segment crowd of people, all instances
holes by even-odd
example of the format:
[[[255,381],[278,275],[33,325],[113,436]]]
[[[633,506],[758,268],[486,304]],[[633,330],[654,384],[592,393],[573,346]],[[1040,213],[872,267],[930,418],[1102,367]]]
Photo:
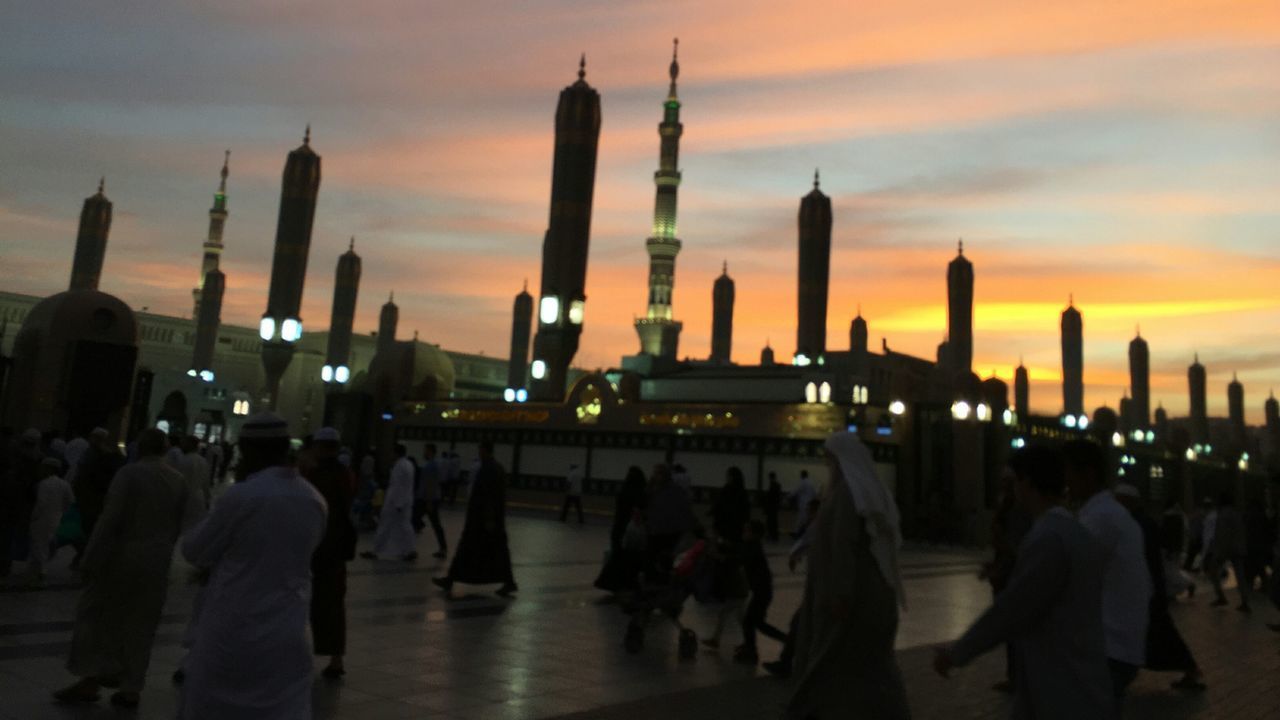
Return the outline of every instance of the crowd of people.
[[[1280,551],[1274,534],[1275,522],[1257,507],[1253,538],[1229,491],[1223,492],[1209,511],[1189,521],[1172,502],[1158,521],[1147,513],[1139,488],[1124,482],[1114,484],[1105,449],[1092,441],[1075,439],[1058,450],[1034,446],[1019,451],[1012,460],[993,530],[995,556],[984,572],[995,593],[993,604],[958,640],[937,650],[934,667],[942,676],[1003,643],[1008,650],[1007,679],[997,687],[1014,694],[1014,716],[1043,718],[1121,717],[1127,690],[1141,670],[1180,673],[1172,688],[1194,693],[1205,689],[1202,670],[1174,622],[1168,605],[1178,595],[1194,596],[1196,580],[1186,573],[1199,564],[1215,591],[1214,607],[1229,605],[1222,588],[1226,566],[1231,564],[1240,597],[1239,612],[1251,612],[1250,596],[1265,589],[1280,608],[1280,583],[1273,582]],[[1247,571],[1252,556],[1254,572]]]
[[[309,718],[313,655],[330,659],[320,675],[335,680],[345,675],[347,563],[355,558],[361,521],[376,526],[368,560],[415,562],[418,535],[431,525],[439,559],[449,552],[439,509],[468,487],[465,522],[446,573],[432,581],[449,595],[456,584],[495,585],[504,599],[517,592],[506,528],[506,475],[489,442],[481,442],[474,467],[463,472],[457,455],[427,444],[420,460],[396,444],[384,483],[377,480],[373,452],[355,463],[336,430],[324,428],[294,448],[284,419],[266,412],[247,419],[234,449],[146,429],[121,453],[102,428],[68,440],[30,430],[6,440],[0,470],[0,575],[25,558],[28,583],[40,585],[52,553],[69,544],[82,582],[67,667],[77,680],[53,695],[62,703],[97,702],[104,687],[117,707],[137,707],[166,598],[175,547],[197,587],[175,682],[182,686],[182,718]],[[780,654],[763,668],[795,680],[788,718],[829,718],[856,707],[881,718],[909,718],[906,690],[893,652],[899,613],[907,604],[897,556],[903,540],[896,503],[866,448],[854,434],[838,433],[826,440],[827,477],[815,484],[805,471],[792,493],[784,493],[775,473],[754,500],[740,468],[730,467],[704,516],[695,508],[690,473],[681,466],[631,467],[616,495],[606,560],[595,582],[634,616],[628,646],[638,617],[664,611],[681,627],[681,653],[696,650],[695,633],[679,621],[681,604],[690,598],[719,606],[701,644],[717,654],[727,636],[738,635],[732,660],[755,667],[761,661],[759,634],[779,642]],[[1277,605],[1275,518],[1257,503],[1240,513],[1227,492],[1186,516],[1175,502],[1158,518],[1148,515],[1138,487],[1115,483],[1104,448],[1081,439],[1056,450],[1033,445],[1012,456],[992,528],[994,556],[983,572],[995,595],[992,605],[961,637],[937,650],[933,668],[943,675],[1004,644],[1007,678],[997,688],[1013,694],[1015,717],[1119,717],[1127,688],[1141,670],[1180,673],[1172,687],[1191,693],[1205,689],[1203,673],[1168,609],[1172,597],[1193,598],[1201,572],[1214,590],[1213,606],[1228,605],[1222,583],[1228,567],[1236,579],[1239,612],[1251,612],[1253,595],[1266,590]],[[787,567],[806,566],[803,600],[783,629],[769,621],[775,587],[764,543],[780,540],[779,513],[788,503],[797,510]],[[585,473],[574,465],[567,474],[561,520],[574,508],[581,524]],[[237,482],[221,483],[230,468]]]

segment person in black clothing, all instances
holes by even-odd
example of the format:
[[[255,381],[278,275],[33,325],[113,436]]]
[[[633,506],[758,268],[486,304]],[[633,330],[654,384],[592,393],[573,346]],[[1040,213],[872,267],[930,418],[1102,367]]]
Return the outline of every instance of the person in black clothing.
[[[769,542],[777,542],[779,538],[779,513],[781,508],[783,497],[782,487],[777,478],[777,474],[771,471],[768,475],[769,483],[761,502],[762,508],[765,514],[766,536]]]
[[[433,583],[449,594],[455,582],[475,585],[501,583],[497,595],[509,599],[518,589],[513,574],[505,522],[505,470],[493,457],[493,443],[486,439],[479,446],[480,466],[475,477],[468,502],[465,524],[447,576],[432,579]]]
[[[356,480],[352,472],[337,460],[341,437],[335,429],[326,427],[316,433],[310,450],[312,462],[305,463],[302,474],[324,498],[328,508],[327,523],[324,535],[313,554],[311,564],[313,578],[310,611],[310,619],[315,655],[330,655],[330,662],[323,672],[324,677],[335,680],[345,674],[343,659],[345,651],[346,629],[345,597],[347,586],[347,562],[355,558],[357,532],[351,517],[351,509],[356,489]]]
[[[726,481],[711,508],[712,526],[717,537],[726,544],[735,545],[742,541],[744,527],[750,518],[750,501],[746,491],[743,473],[738,467],[732,466],[726,472]]]
[[[638,588],[638,575],[641,559],[637,553],[624,547],[625,534],[637,511],[643,512],[647,501],[646,487],[647,483],[644,473],[639,467],[631,466],[616,498],[614,515],[610,535],[610,549],[607,562],[593,585],[598,588],[613,593],[625,590],[634,590]]]
[[[1143,510],[1139,491],[1135,486],[1122,482],[1112,490],[1116,498],[1130,513],[1142,529],[1145,559],[1151,579],[1153,590],[1149,603],[1149,621],[1146,640],[1146,669],[1154,671],[1179,671],[1184,673],[1182,678],[1172,684],[1175,689],[1201,691],[1205,689],[1201,671],[1192,654],[1173,622],[1168,606],[1169,599],[1165,591],[1166,585],[1160,526]]]
[[[786,643],[788,634],[767,622],[767,613],[773,597],[773,585],[772,576],[762,542],[766,526],[759,521],[750,521],[744,531],[742,550],[742,561],[751,595],[742,622],[743,644],[735,650],[734,661],[755,666],[759,659],[755,636],[758,631],[775,640]]]

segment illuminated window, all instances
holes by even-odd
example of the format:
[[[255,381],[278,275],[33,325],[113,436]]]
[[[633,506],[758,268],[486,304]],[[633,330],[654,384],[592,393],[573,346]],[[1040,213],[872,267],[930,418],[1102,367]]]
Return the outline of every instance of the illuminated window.
[[[554,296],[548,296],[541,299],[539,315],[540,321],[544,324],[553,324],[559,319],[559,299]]]
[[[543,360],[540,359],[534,360],[531,366],[531,374],[534,379],[543,379],[546,375],[547,367],[546,369],[546,364]]]
[[[868,389],[866,386],[854,384],[852,392],[852,402],[855,404],[866,404],[868,401]]]
[[[259,334],[261,339],[268,342],[274,338],[276,326],[274,318],[268,317],[263,317],[260,322]]]
[[[805,399],[807,403],[816,403],[818,399],[818,389],[815,382],[809,382],[805,388]]]
[[[572,324],[579,325],[583,323],[585,305],[583,300],[575,300],[571,302],[568,315],[569,320]]]
[[[819,401],[823,403],[829,403],[831,400],[831,386],[829,382],[823,381],[819,388]]]

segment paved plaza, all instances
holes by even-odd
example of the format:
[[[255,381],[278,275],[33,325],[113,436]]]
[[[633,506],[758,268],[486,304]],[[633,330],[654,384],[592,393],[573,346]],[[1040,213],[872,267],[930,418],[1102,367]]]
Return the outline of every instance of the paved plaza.
[[[642,653],[629,656],[621,646],[627,618],[591,587],[607,543],[607,519],[593,513],[586,526],[557,523],[552,512],[528,506],[513,511],[509,526],[520,591],[515,601],[500,600],[487,588],[458,588],[450,601],[429,584],[430,577],[443,571],[428,533],[420,538],[418,563],[353,561],[350,574],[348,676],[334,684],[317,677],[314,693],[316,718],[363,720],[406,718],[540,719],[739,718],[749,720],[780,717],[788,685],[730,660],[738,629],[729,630],[719,656],[703,650],[694,661],[678,661],[672,627],[654,622]],[[990,600],[987,587],[975,578],[981,557],[974,552],[913,548],[903,555],[910,608],[903,616],[897,644],[915,718],[999,718],[1007,714],[1007,701],[989,688],[1002,673],[1003,654],[993,653],[946,681],[931,674],[931,645],[959,634]],[[1193,604],[1179,603],[1173,613],[1206,671],[1208,692],[1187,696],[1167,688],[1174,676],[1143,673],[1135,685],[1128,718],[1280,718],[1280,637],[1264,627],[1280,618],[1260,600],[1253,616],[1210,608],[1205,587]],[[74,577],[65,567],[70,551],[64,551],[47,589],[27,592],[6,584],[0,595],[0,718],[19,720],[128,716],[104,703],[96,708],[52,706],[48,693],[72,680],[64,668],[77,593]],[[172,718],[178,699],[169,679],[184,651],[179,645],[193,594],[185,568],[177,565],[138,718]],[[783,626],[801,598],[802,576],[788,574],[780,545],[770,557],[778,584],[771,620]],[[689,603],[685,621],[704,635],[714,624],[714,609]],[[451,539],[460,531],[462,511],[443,512]],[[762,656],[774,658],[778,644],[761,638]]]

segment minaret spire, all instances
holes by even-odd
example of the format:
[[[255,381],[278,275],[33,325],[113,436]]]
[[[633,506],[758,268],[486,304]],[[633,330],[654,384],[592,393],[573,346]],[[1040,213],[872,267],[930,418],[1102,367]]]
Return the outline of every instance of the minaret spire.
[[[351,236],[349,243],[349,252],[353,252],[354,250],[354,236]]]
[[[105,176],[101,176],[99,184],[97,190],[97,194],[104,195]]]
[[[219,173],[219,184],[214,196],[213,205],[209,211],[208,231],[202,248],[203,252],[201,268],[196,287],[192,289],[193,303],[193,317],[199,322],[201,316],[200,307],[204,289],[206,276],[212,271],[219,270],[220,259],[223,249],[223,230],[228,214],[226,202],[226,186],[229,175],[229,163],[230,149],[224,151],[224,161]]]
[[[311,131],[310,124],[307,122],[304,137],[304,145],[309,146]]]
[[[679,72],[678,57],[678,39],[674,39],[672,59],[669,69],[670,84],[668,96],[663,104],[663,118],[658,127],[660,139],[659,167],[654,176],[656,188],[652,232],[645,245],[650,259],[649,274],[649,296],[645,315],[635,321],[642,354],[671,360],[675,360],[681,324],[673,319],[672,300],[675,260],[681,248],[681,242],[677,237],[677,193],[681,178],[678,161],[680,139],[683,129],[680,119],[680,102],[677,96],[676,85]]]
[[[813,188],[817,191],[820,187],[820,178],[819,169],[815,168],[813,183]]]
[[[585,73],[586,75],[585,67],[586,61],[585,56],[585,52],[582,52],[580,59],[580,63],[578,73],[578,77],[579,81],[585,81]]]

